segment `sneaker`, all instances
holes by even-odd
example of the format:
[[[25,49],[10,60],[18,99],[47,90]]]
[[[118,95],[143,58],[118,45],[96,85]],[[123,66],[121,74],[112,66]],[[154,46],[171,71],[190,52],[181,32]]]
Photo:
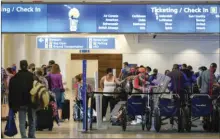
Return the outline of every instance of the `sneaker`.
[[[64,122],[66,120],[60,119],[59,122]]]
[[[136,125],[137,123],[136,119],[135,121],[134,119],[131,123],[131,125]]]
[[[106,122],[106,117],[103,117],[103,121]]]

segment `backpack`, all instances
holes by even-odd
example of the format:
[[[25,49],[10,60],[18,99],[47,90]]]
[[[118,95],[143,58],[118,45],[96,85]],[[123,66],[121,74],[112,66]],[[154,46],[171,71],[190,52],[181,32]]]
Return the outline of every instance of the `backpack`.
[[[49,105],[50,97],[49,91],[48,91],[44,85],[37,81],[34,81],[33,83],[33,87],[30,92],[31,96],[31,101],[34,107],[35,108],[39,108],[41,109],[47,107]]]

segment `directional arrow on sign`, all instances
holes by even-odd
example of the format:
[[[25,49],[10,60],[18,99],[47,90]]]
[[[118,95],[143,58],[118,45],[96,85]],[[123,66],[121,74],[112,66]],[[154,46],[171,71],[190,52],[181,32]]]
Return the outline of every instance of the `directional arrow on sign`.
[[[45,40],[43,38],[39,38],[39,42],[41,42],[41,43]]]

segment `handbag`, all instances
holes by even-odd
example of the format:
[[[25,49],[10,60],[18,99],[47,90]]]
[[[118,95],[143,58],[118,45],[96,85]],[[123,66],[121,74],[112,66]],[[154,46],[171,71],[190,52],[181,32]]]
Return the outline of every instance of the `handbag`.
[[[3,120],[6,119],[9,113],[8,99],[7,95],[5,94],[4,93],[3,98],[2,102],[3,102],[1,106],[1,113],[2,111],[1,116],[1,117]]]
[[[13,110],[11,108],[9,111],[9,115],[6,125],[4,133],[5,135],[10,137],[14,136],[18,133],[15,121],[14,114]]]

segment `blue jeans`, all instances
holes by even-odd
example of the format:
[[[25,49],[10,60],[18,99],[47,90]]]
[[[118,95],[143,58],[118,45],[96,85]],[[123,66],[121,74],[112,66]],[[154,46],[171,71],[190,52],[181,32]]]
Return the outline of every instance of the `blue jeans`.
[[[62,109],[63,97],[63,92],[61,92],[61,90],[57,88],[55,88],[51,90],[53,91],[51,92],[54,92],[56,96],[57,107],[58,109]]]
[[[26,122],[26,116],[28,113],[28,121],[29,125],[28,138],[35,138],[36,122],[36,110],[33,109],[26,106],[22,106],[21,108],[20,106],[19,115],[19,126],[20,130],[21,138],[27,138],[25,126]]]

